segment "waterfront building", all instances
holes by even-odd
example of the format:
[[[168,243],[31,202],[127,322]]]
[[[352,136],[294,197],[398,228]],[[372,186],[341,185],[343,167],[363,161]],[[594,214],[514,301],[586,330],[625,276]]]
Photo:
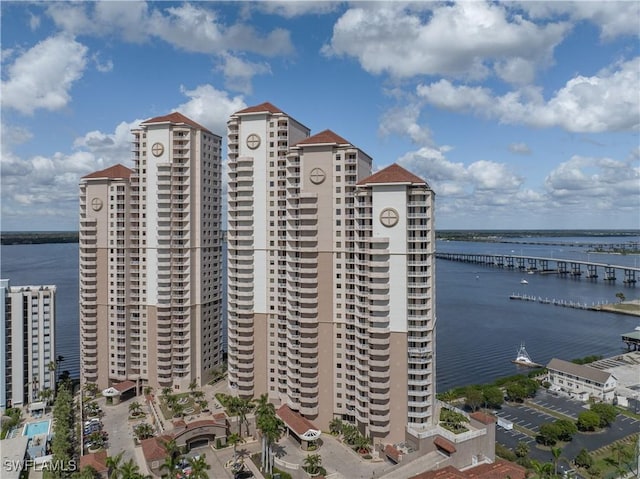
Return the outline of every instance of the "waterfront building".
[[[10,286],[9,279],[2,279],[0,283],[0,356],[2,360],[0,371],[0,413],[10,407],[22,406],[40,401],[40,392],[46,389],[53,391],[55,387],[55,304],[56,286],[51,285],[35,286]]]
[[[550,390],[560,392],[572,397],[585,401],[591,398],[607,402],[613,402],[615,395],[617,384],[617,379],[612,373],[586,365],[582,365],[554,358],[547,364],[548,376],[548,380],[551,385]]]
[[[435,376],[435,305],[433,192],[425,181],[395,164],[372,175],[372,157],[329,129],[312,136],[306,127],[269,102],[236,112],[228,121],[229,158],[228,221],[228,333],[229,387],[246,399],[266,393],[270,400],[313,422],[319,429],[327,430],[332,419],[339,418],[358,426],[363,433],[379,442],[394,442],[422,436],[434,426]]]
[[[208,380],[213,369],[222,364],[221,335],[222,297],[221,284],[222,235],[221,230],[221,138],[179,112],[141,122],[139,128],[132,130],[133,170],[119,164],[85,176],[80,181],[80,287],[81,377],[83,382],[95,382],[103,389],[130,379],[139,386],[166,387],[185,390],[192,381],[202,385]]]

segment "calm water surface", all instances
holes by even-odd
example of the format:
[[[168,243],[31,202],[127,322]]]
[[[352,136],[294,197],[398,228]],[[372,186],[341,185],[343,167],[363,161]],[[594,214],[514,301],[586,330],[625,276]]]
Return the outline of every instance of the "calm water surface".
[[[624,351],[620,336],[640,325],[640,318],[558,307],[535,303],[510,300],[509,295],[517,292],[546,298],[591,303],[616,301],[615,293],[623,292],[627,298],[640,298],[640,287],[627,287],[618,282],[614,284],[564,278],[551,275],[523,275],[518,272],[462,263],[438,260],[436,288],[437,320],[437,390],[441,392],[455,386],[493,381],[497,377],[516,373],[522,370],[511,363],[521,342],[525,341],[528,352],[536,362],[547,363],[553,356],[568,360],[593,354],[614,355]],[[43,245],[11,245],[2,247],[1,277],[10,279],[12,285],[57,284],[56,350],[66,358],[61,368],[70,372],[73,378],[79,376],[78,269],[78,244],[47,244]],[[438,242],[438,252],[508,253],[587,260],[586,250],[569,244],[559,247],[498,243]],[[631,265],[638,261],[638,256],[602,255],[589,254],[589,260],[605,263]],[[575,242],[604,243],[603,238],[575,238]],[[521,286],[520,281],[524,276],[529,284]],[[622,242],[615,238],[609,242]]]

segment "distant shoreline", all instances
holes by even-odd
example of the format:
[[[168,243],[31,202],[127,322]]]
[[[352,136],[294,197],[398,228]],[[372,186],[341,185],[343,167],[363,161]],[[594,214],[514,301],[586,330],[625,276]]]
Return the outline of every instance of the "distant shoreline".
[[[558,238],[569,237],[588,237],[596,240],[602,237],[620,237],[622,242],[627,237],[635,237],[640,236],[640,230],[440,230],[435,232],[438,240],[481,242],[490,242],[536,244],[534,238],[545,237],[554,237]],[[22,232],[2,232],[0,236],[0,244],[5,245],[28,244],[64,243],[79,243],[79,231],[46,231],[38,232],[24,231]],[[524,240],[517,241],[518,237]]]

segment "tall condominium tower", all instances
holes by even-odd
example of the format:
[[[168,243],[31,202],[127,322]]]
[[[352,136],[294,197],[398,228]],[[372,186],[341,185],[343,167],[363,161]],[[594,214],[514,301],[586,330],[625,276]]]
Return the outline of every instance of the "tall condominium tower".
[[[55,286],[10,286],[9,280],[0,280],[0,355],[2,359],[0,371],[0,413],[9,407],[22,406],[39,400],[41,391],[48,389],[53,391],[55,387],[55,370],[50,365],[56,365],[55,344]]]
[[[83,381],[96,382],[101,388],[126,380],[136,381],[138,385],[184,389],[193,381],[204,384],[213,369],[222,362],[221,329],[221,138],[179,112],[145,121],[133,132],[133,170],[118,165],[85,176],[80,182],[80,314]]]
[[[267,393],[274,403],[284,404],[326,429],[335,416],[355,424],[369,436],[387,440],[404,440],[406,432],[415,432],[432,425],[434,381],[434,332],[435,324],[433,282],[434,251],[432,215],[433,193],[425,182],[395,164],[371,176],[372,158],[329,129],[308,138],[308,130],[268,102],[233,114],[228,123],[229,145],[229,193],[228,241],[229,282],[228,287],[229,385],[245,398]]]

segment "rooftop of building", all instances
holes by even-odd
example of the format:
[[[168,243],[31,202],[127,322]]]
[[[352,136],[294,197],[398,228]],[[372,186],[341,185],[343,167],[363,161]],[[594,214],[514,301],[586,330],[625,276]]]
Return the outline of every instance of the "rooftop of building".
[[[359,181],[356,185],[383,184],[406,184],[428,186],[425,180],[422,179],[399,165],[395,163]]]
[[[179,125],[187,125],[194,128],[202,130],[209,133],[213,133],[210,130],[198,123],[182,114],[178,112],[173,112],[167,115],[155,117],[145,121],[141,122],[141,126],[145,125],[161,123],[169,123]]]
[[[280,109],[269,102],[265,102],[258,105],[248,107],[242,110],[236,112],[235,115],[243,114],[256,113],[273,113],[271,114],[279,113],[284,114],[284,112]]]
[[[498,458],[495,462],[486,464],[481,464],[477,466],[461,471],[452,466],[448,466],[437,470],[424,472],[412,477],[411,479],[504,479],[508,477],[512,479],[525,479],[526,475],[526,469],[519,465]]]
[[[311,145],[324,145],[329,144],[348,145],[352,144],[346,140],[332,131],[328,129],[325,130],[300,141],[292,146]]]
[[[117,164],[107,168],[91,173],[82,177],[82,179],[128,179],[134,171],[121,164]]]
[[[556,358],[554,358],[547,364],[547,369],[554,371],[557,371],[565,373],[581,378],[601,383],[605,383],[610,377],[611,373],[586,365],[577,364]]]

